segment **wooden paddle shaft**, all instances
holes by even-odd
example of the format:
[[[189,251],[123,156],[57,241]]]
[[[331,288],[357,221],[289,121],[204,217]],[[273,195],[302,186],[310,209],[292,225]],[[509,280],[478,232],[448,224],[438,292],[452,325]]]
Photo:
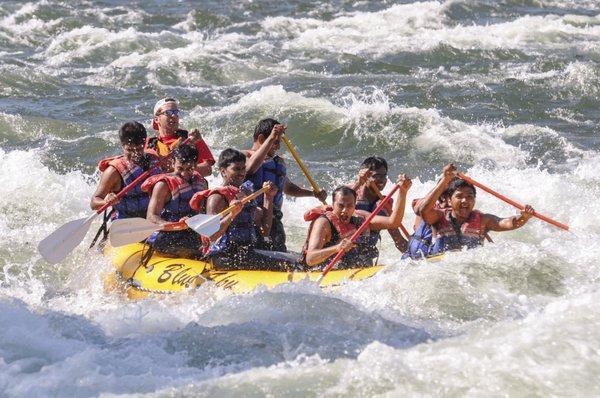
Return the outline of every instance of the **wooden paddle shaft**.
[[[296,150],[290,141],[287,136],[283,135],[281,139],[284,143],[307,179],[313,190],[313,191],[317,193],[321,191],[321,190],[316,183],[301,159],[298,154]],[[325,205],[327,205],[326,200],[320,201]]]
[[[467,176],[462,173],[458,172],[457,175],[460,178],[477,187],[478,187],[505,202],[512,205],[520,210],[524,210],[525,206],[497,192],[478,182]],[[533,215],[539,219],[540,219],[555,226],[564,230],[569,230],[569,226],[561,223],[541,214],[534,212]]]
[[[240,200],[241,204],[244,204],[252,200],[269,190],[269,187],[263,187],[257,191],[247,196]],[[222,217],[226,215],[232,211],[234,209],[235,209],[236,205],[232,205],[225,209],[219,213],[218,212],[218,216]]]
[[[353,234],[350,239],[353,243],[360,236],[369,225],[373,218],[381,211],[391,198],[395,192],[399,189],[399,185],[395,184],[394,188],[390,192],[388,195],[383,198],[379,204],[375,209],[366,219],[363,223]],[[340,250],[323,271],[319,279],[319,283],[339,260],[344,256],[345,252]]]

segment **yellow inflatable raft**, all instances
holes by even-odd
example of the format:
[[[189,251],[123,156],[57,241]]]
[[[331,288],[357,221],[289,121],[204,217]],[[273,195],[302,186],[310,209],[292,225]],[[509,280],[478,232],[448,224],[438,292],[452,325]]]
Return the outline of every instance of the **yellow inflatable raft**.
[[[162,294],[169,294],[178,292],[198,286],[207,281],[212,281],[218,286],[231,290],[236,293],[245,293],[253,290],[261,284],[270,288],[280,284],[304,280],[307,276],[312,280],[316,281],[321,273],[317,271],[310,272],[290,271],[242,270],[215,270],[210,262],[179,258],[164,257],[155,253],[144,267],[141,263],[142,254],[147,251],[147,246],[140,243],[136,243],[116,248],[107,245],[103,253],[111,260],[116,269],[116,273],[110,275],[107,281],[108,287],[125,286],[128,297],[133,299],[147,297],[149,293]],[[337,270],[333,270],[328,273],[321,283],[322,287],[338,285],[345,280],[361,280],[372,276],[383,268],[383,266],[373,266],[364,268]]]

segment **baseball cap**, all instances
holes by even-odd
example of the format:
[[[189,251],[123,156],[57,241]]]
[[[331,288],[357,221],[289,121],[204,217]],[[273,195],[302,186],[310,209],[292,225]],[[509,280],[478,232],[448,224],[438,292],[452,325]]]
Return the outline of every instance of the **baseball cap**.
[[[153,110],[153,115],[156,116],[161,106],[165,104],[170,102],[174,102],[177,106],[179,105],[177,99],[176,99],[173,97],[166,97],[156,102],[156,103]]]

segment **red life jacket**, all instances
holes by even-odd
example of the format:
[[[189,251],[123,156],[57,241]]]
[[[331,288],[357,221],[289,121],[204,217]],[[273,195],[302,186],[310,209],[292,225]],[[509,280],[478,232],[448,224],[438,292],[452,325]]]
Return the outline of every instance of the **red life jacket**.
[[[257,206],[253,200],[244,205],[241,212],[234,218],[223,235],[215,242],[211,243],[209,239],[203,239],[203,253],[210,256],[229,250],[236,250],[236,246],[255,246],[257,239],[255,220],[255,214]],[[241,188],[228,185],[202,191],[195,194],[190,201],[191,208],[197,211],[206,212],[206,203],[208,198],[215,193],[224,196],[228,207],[230,202],[235,199]]]
[[[225,186],[219,187],[213,189],[209,189],[198,192],[195,193],[190,200],[189,204],[191,208],[195,211],[199,213],[206,213],[206,202],[209,196],[215,193],[219,193],[225,197],[228,203],[232,201],[239,191],[239,188],[231,186]],[[210,238],[205,236],[201,235],[202,249],[204,254],[208,253],[209,248],[211,243]]]
[[[124,158],[124,155],[117,155],[119,156],[115,156],[107,158],[100,160],[98,164],[98,168],[100,172],[104,172],[110,165],[110,161],[111,162],[120,158]]]
[[[115,167],[121,176],[123,180],[130,178],[132,171],[138,168],[142,168],[138,164],[128,161],[124,155],[119,155],[100,160],[98,164],[98,168],[100,172],[104,172],[109,166]],[[144,152],[144,156],[148,157],[150,169],[158,164],[159,158],[151,152]]]
[[[329,247],[334,245],[343,239],[351,237],[365,220],[369,213],[361,210],[356,210],[349,222],[344,222],[335,215],[331,206],[320,206],[307,211],[304,215],[304,220],[311,222],[308,231],[306,240],[302,249],[302,256],[304,261],[308,246],[308,242],[315,220],[323,216],[327,218],[333,228],[331,241],[326,243],[324,247]],[[372,255],[370,241],[370,230],[367,229],[355,242],[357,246],[346,254],[342,259],[336,268],[346,268],[358,265],[368,265],[372,260]]]
[[[450,250],[460,249],[465,246],[469,249],[483,244],[486,231],[482,228],[482,213],[476,210],[472,211],[468,219],[458,227],[453,225],[451,218],[452,209],[448,208],[444,210],[444,216],[439,222],[435,224],[437,235],[430,254],[435,255]]]
[[[204,190],[196,193],[193,195],[189,203],[191,208],[196,211],[202,213],[206,211],[206,199],[213,194],[217,193],[225,197],[228,203],[232,201],[236,196],[240,190],[238,187],[230,186],[222,186],[212,189]]]
[[[304,216],[304,220],[311,223],[309,229],[309,236],[315,220],[322,216],[328,217],[327,218],[335,228],[341,239],[349,237],[357,230],[357,227],[351,223],[346,223],[341,221],[333,212],[333,208],[330,206],[319,206],[305,212]]]
[[[139,184],[132,189],[113,207],[116,211],[116,218],[145,217],[149,202],[149,198],[147,194],[141,190],[141,184]],[[146,171],[140,165],[130,161],[123,155],[102,159],[97,166],[102,173],[109,167],[114,167],[120,175],[122,182],[122,188],[128,185]],[[158,165],[158,158],[150,154],[145,154],[149,162],[148,166],[152,169]],[[159,173],[160,170],[152,170],[151,175]]]
[[[198,213],[206,214],[206,202],[209,196],[216,193],[220,194],[225,197],[228,203],[232,201],[239,191],[239,188],[231,186],[223,186],[212,189],[208,189],[195,193],[190,200],[189,204],[192,209]],[[206,254],[209,252],[211,241],[208,236],[200,235],[202,246],[202,253]]]
[[[141,186],[142,191],[146,192],[150,195],[154,186],[160,181],[164,181],[167,185],[171,195],[171,199],[166,203],[160,217],[168,221],[177,221],[183,217],[195,215],[195,213],[190,206],[190,200],[195,193],[207,189],[208,183],[200,173],[194,171],[190,182],[189,182],[174,174],[162,174],[150,177]]]

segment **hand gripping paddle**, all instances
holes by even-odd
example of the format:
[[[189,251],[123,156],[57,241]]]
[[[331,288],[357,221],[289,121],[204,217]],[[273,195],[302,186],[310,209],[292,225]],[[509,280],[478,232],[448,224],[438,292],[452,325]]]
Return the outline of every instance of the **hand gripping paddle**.
[[[52,264],[60,262],[82,242],[90,227],[94,219],[111,205],[105,204],[89,217],[71,221],[63,225],[42,240],[38,245],[38,251],[46,261]],[[128,192],[144,180],[156,169],[161,165],[157,165],[141,174],[133,181],[122,189],[116,196],[119,200]],[[165,160],[172,156],[172,151],[161,160]],[[188,139],[182,141],[187,144]]]
[[[215,215],[199,214],[190,218],[185,220],[185,222],[189,227],[199,234],[205,236],[210,236],[217,232],[220,228],[220,223],[221,219],[235,209],[235,204]],[[247,203],[270,189],[268,187],[264,187],[259,190],[251,194],[240,200],[241,204]]]

